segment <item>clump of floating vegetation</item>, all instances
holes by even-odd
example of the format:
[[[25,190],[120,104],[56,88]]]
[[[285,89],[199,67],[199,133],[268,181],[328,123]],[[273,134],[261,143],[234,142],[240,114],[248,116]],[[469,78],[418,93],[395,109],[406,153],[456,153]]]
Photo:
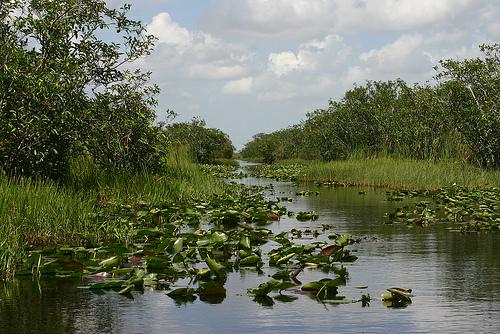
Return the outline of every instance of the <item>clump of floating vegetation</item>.
[[[292,239],[302,237],[293,231],[274,234],[269,227],[288,212],[278,201],[267,199],[264,195],[265,187],[237,185],[230,185],[230,191],[201,198],[179,201],[155,201],[137,200],[127,205],[121,200],[105,200],[91,219],[91,227],[109,238],[104,240],[59,246],[32,247],[22,262],[18,265],[16,274],[38,277],[71,278],[83,279],[87,283],[82,286],[96,293],[112,292],[131,297],[134,292],[146,289],[166,290],[168,295],[178,303],[186,303],[199,299],[211,303],[220,303],[226,296],[225,284],[229,273],[241,270],[277,270],[271,280],[247,291],[262,305],[268,305],[275,301],[286,302],[295,300],[303,292],[323,302],[341,303],[360,301],[362,299],[348,299],[337,294],[337,286],[344,285],[348,274],[342,263],[353,262],[358,258],[346,247],[359,241],[348,235],[331,234],[314,242],[303,244],[294,243]],[[296,278],[306,268],[334,274],[334,278],[326,277],[319,281],[302,285]],[[303,220],[314,220],[319,217],[313,212],[300,212],[296,217],[307,216]],[[315,238],[331,228],[321,224],[322,229],[303,233],[314,234]],[[276,296],[268,297],[271,292],[278,292]],[[272,241],[272,245],[262,246]]]
[[[422,226],[426,226],[438,222],[445,222],[456,223],[461,231],[488,231],[500,229],[500,190],[497,188],[493,188],[470,190],[457,186],[454,186],[430,191],[402,191],[390,192],[387,199],[392,201],[396,200],[400,201],[407,197],[422,197],[426,199],[397,209],[387,215],[389,220],[388,223],[401,222]]]
[[[239,179],[244,178],[249,176],[240,170],[238,170],[238,166],[228,165],[215,165],[205,164],[200,167],[202,171],[206,174],[221,178],[228,179]]]
[[[296,181],[304,176],[304,166],[300,164],[262,164],[249,167],[252,177],[273,179],[279,181]]]

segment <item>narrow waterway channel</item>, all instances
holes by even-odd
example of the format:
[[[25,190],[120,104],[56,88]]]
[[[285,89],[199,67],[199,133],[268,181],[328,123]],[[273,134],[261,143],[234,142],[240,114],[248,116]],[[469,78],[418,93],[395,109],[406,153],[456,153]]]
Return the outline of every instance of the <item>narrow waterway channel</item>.
[[[317,221],[302,222],[287,216],[267,227],[278,233],[292,229],[309,230],[320,229],[323,224],[333,225],[331,233],[349,233],[363,240],[349,247],[359,259],[355,262],[347,265],[349,276],[346,286],[340,287],[340,293],[354,299],[369,293],[372,299],[369,307],[362,307],[360,303],[340,305],[323,304],[305,295],[290,303],[277,302],[271,306],[261,306],[246,295],[246,289],[267,281],[276,270],[264,266],[264,274],[250,269],[230,273],[226,284],[227,296],[220,304],[210,304],[199,300],[185,304],[178,304],[163,291],[146,291],[141,294],[133,292],[133,300],[112,292],[99,295],[81,287],[82,281],[64,280],[26,279],[0,284],[0,333],[305,333],[362,332],[367,333],[390,332],[455,333],[474,332],[494,333],[500,331],[500,233],[479,233],[463,234],[449,230],[453,227],[444,224],[423,228],[410,228],[403,224],[395,225],[384,225],[384,213],[404,203],[387,202],[384,191],[365,189],[362,195],[357,188],[320,188],[314,185],[299,186],[286,182],[248,178],[237,181],[248,184],[274,185],[274,193],[268,196],[290,197],[294,201],[284,203],[292,211],[315,211],[320,215]],[[415,295],[413,303],[404,308],[387,308],[379,297],[389,287],[412,288]],[[303,282],[329,277],[320,271],[307,269],[297,277]],[[312,190],[321,192],[318,196],[296,196],[297,191]],[[315,241],[312,235],[306,233],[295,242],[305,243]]]

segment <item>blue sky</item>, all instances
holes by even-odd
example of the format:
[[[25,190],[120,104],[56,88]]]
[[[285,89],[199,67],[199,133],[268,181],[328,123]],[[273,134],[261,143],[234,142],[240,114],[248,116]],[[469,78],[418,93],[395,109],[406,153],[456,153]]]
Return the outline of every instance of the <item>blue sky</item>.
[[[134,65],[153,72],[152,80],[160,86],[158,115],[159,121],[166,116],[163,110],[172,109],[179,114],[178,121],[187,121],[196,116],[205,119],[208,126],[220,128],[229,135],[239,150],[255,133],[272,131],[303,121],[307,112],[327,106],[329,99],[338,98],[355,83],[362,83],[366,80],[383,80],[401,78],[411,83],[428,81],[434,73],[432,69],[439,59],[448,58],[458,59],[479,56],[477,45],[484,43],[491,43],[500,41],[500,0],[251,0],[107,0],[112,7],[128,2],[132,4],[131,16],[144,22],[150,32],[160,38],[152,55]]]

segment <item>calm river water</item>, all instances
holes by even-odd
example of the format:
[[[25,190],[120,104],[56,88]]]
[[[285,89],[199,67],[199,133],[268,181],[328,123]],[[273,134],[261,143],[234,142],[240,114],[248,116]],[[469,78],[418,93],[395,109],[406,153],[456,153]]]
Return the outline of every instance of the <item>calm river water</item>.
[[[19,280],[6,284],[0,284],[0,333],[306,333],[452,333],[500,333],[500,233],[483,233],[461,234],[450,230],[450,225],[438,225],[427,228],[410,228],[405,225],[384,225],[383,214],[404,203],[387,202],[383,191],[367,190],[365,195],[359,195],[357,188],[343,188],[331,189],[249,178],[239,182],[265,185],[271,183],[275,186],[276,196],[290,196],[295,200],[285,206],[292,211],[316,211],[320,217],[316,222],[299,222],[294,218],[284,217],[269,227],[277,232],[298,228],[317,228],[324,224],[334,224],[333,233],[349,233],[357,237],[368,237],[360,243],[349,246],[359,258],[356,262],[348,265],[349,279],[346,286],[339,289],[342,294],[355,299],[368,292],[373,297],[369,307],[361,307],[360,303],[341,305],[322,304],[304,295],[292,303],[277,303],[267,308],[256,303],[245,293],[246,289],[267,281],[276,270],[267,270],[261,276],[254,270],[243,270],[230,274],[226,284],[227,296],[221,304],[209,304],[196,299],[193,303],[178,305],[162,291],[146,291],[129,299],[112,292],[100,296],[80,287],[84,282],[59,280]],[[415,296],[412,304],[405,308],[386,308],[379,295],[392,286],[413,289]],[[324,278],[326,275],[316,270],[307,270],[297,277],[303,282]],[[320,196],[295,197],[296,190],[320,190]],[[369,286],[360,290],[355,286]]]

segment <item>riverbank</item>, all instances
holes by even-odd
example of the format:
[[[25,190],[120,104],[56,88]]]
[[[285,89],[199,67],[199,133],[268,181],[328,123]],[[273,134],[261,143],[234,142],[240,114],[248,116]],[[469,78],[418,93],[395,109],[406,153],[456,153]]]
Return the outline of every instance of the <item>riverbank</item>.
[[[441,224],[427,228],[410,228],[404,223],[386,224],[385,213],[408,203],[387,201],[385,191],[377,190],[359,194],[359,189],[351,187],[321,187],[250,178],[240,181],[248,186],[273,184],[273,195],[292,199],[280,202],[288,210],[279,221],[242,224],[234,229],[212,224],[206,212],[210,211],[217,216],[228,210],[214,210],[208,205],[219,205],[226,200],[203,204],[208,210],[203,212],[202,231],[188,220],[173,238],[167,230],[175,221],[159,225],[147,224],[157,232],[164,233],[154,250],[152,245],[159,237],[148,235],[149,244],[142,253],[122,254],[119,267],[99,269],[99,276],[70,279],[56,277],[43,266],[38,277],[19,277],[0,286],[0,332],[29,332],[50,333],[54,327],[87,332],[154,332],[159,329],[183,332],[224,332],[228,328],[236,328],[242,332],[320,332],[333,328],[341,332],[366,331],[396,332],[402,328],[407,332],[426,331],[438,328],[442,331],[477,330],[486,332],[498,325],[495,316],[498,309],[483,301],[499,299],[495,276],[500,268],[497,259],[500,245],[498,233],[450,233],[449,224]],[[361,241],[345,247],[360,259],[350,265],[322,263],[316,268],[312,261],[323,262],[318,256],[318,247],[310,254],[313,245],[336,244],[332,238],[348,234]],[[248,290],[255,293],[260,284],[272,288],[272,275],[280,282],[287,272],[295,272],[301,260],[310,264],[296,277],[303,284],[280,291],[271,291],[268,296],[258,297],[248,294]],[[379,300],[379,296],[392,286],[412,289],[415,296],[404,309],[387,308],[390,304]],[[302,286],[320,279],[339,285],[337,299],[320,300],[302,291]],[[146,275],[128,295],[122,286],[128,280],[130,268],[147,271]],[[89,264],[85,250],[65,247],[66,257],[81,261],[87,270]],[[219,277],[209,274],[204,258],[207,254],[225,268]],[[314,221],[301,221],[287,212],[312,212],[320,216]],[[102,253],[105,248],[97,249],[97,265],[112,262],[112,255]],[[465,285],[465,277],[482,277],[471,290]],[[353,302],[369,294],[372,298],[369,307]],[[107,316],[108,321],[97,327],[95,314]],[[271,325],[262,312],[271,312],[278,321]],[[441,317],[431,316],[448,312],[454,321],[443,322]],[[338,278],[341,272],[348,272],[345,283]],[[170,259],[166,268],[162,269],[162,258]],[[43,260],[54,258],[57,254],[44,254]],[[303,195],[305,191],[317,191],[321,194]],[[236,201],[238,207],[247,203],[247,199]],[[116,277],[101,278],[107,273],[116,273]],[[247,310],[233,314],[230,310]],[[257,269],[259,258],[264,263]],[[274,266],[269,261],[278,258]],[[221,267],[211,262],[215,270]],[[403,316],[394,317],[396,311]],[[338,247],[327,247],[331,251]]]
[[[451,161],[441,161],[437,162],[405,160],[385,157],[370,159],[354,159],[329,162],[290,160],[268,165],[258,165],[253,172],[255,176],[284,181],[294,181],[300,184],[314,183],[321,186],[330,187],[360,186],[382,188],[386,189],[387,201],[401,201],[407,197],[419,197],[426,200],[407,204],[386,215],[390,219],[386,224],[401,223],[416,226],[427,226],[446,221],[453,224],[462,232],[479,231],[491,231],[500,229],[500,218],[498,211],[500,196],[500,172],[482,170],[463,163]],[[359,194],[366,194],[364,190]]]
[[[192,199],[201,199],[221,195],[228,192],[228,187],[221,179],[202,172],[201,167],[188,161],[187,157],[172,156],[165,159],[164,174],[156,175],[145,172],[133,175],[129,173],[106,173],[87,161],[79,161],[73,164],[70,178],[61,185],[51,181],[36,181],[22,178],[10,179],[0,174],[0,251],[0,279],[12,277],[16,271],[16,267],[26,259],[29,251],[49,246],[76,245],[95,245],[105,242],[114,241],[125,242],[133,227],[119,223],[119,219],[112,219],[114,209],[121,206],[136,206],[138,202],[149,203],[184,203]]]
[[[375,158],[353,158],[346,160],[333,161],[329,162],[301,160],[291,160],[283,161],[276,163],[283,166],[301,164],[304,169],[302,174],[298,176],[297,181],[306,183],[313,182],[323,182],[333,180],[354,185],[389,188],[390,189],[404,188],[409,189],[427,189],[431,190],[449,186],[455,184],[470,189],[489,187],[500,187],[500,171],[487,171],[470,165],[464,162],[452,161],[422,161],[385,157]]]

